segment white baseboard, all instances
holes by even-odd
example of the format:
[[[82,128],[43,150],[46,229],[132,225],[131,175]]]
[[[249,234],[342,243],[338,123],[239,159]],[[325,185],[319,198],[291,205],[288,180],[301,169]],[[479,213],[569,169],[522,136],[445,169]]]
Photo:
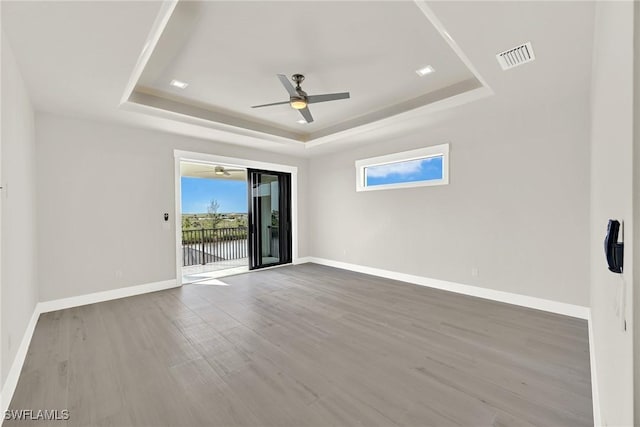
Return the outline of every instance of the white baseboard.
[[[39,318],[40,314],[79,306],[111,300],[163,290],[178,287],[176,278],[171,280],[149,283],[141,285],[126,287],[100,292],[43,302],[39,302],[35,307],[31,318],[28,324],[13,362],[9,371],[0,396],[0,411],[1,409],[0,427],[4,419],[4,414],[10,403],[16,388],[18,381],[36,325]]]
[[[141,285],[126,287],[105,291],[42,302],[38,303],[39,313],[43,313],[95,303],[117,299],[132,296],[173,288],[178,286],[176,279],[172,279],[164,281],[154,282]]]
[[[293,262],[294,265],[297,265],[311,262],[311,257],[299,257],[301,258],[296,258]]]
[[[4,384],[2,390],[0,401],[1,418],[0,419],[0,427],[4,419],[5,412],[8,408],[14,393],[27,353],[36,325],[40,314],[38,310],[38,304],[36,304],[34,311],[28,324],[15,356],[14,360],[9,370]]]
[[[599,393],[598,379],[596,365],[595,345],[591,313],[589,313],[588,324],[589,346],[590,362],[592,397],[594,423],[594,427],[602,427],[602,423]]]
[[[308,257],[308,262],[339,268],[385,278],[453,292],[477,297],[511,304],[584,319],[589,319],[589,308],[587,307],[518,294],[458,283],[381,269],[315,257]]]

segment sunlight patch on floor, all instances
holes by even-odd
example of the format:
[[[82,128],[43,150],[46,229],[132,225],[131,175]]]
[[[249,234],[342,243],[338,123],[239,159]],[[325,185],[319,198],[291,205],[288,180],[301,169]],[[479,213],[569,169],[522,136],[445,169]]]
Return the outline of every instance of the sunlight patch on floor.
[[[229,284],[217,279],[209,279],[211,280],[206,280],[197,282],[197,285],[206,285],[225,286],[229,286]]]

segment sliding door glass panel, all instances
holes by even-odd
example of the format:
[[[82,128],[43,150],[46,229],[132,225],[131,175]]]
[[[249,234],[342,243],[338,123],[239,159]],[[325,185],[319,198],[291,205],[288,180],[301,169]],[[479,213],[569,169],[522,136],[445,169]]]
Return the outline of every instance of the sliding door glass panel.
[[[261,248],[262,264],[271,264],[280,262],[279,251],[278,221],[279,215],[279,194],[278,189],[279,185],[277,176],[262,173],[259,193],[261,210],[260,214],[261,218],[260,225],[260,229],[262,243]]]
[[[291,262],[290,249],[291,242],[290,229],[290,174],[265,171],[250,171],[251,185],[251,211],[249,216],[251,233],[250,243],[251,263],[251,268],[257,268]]]

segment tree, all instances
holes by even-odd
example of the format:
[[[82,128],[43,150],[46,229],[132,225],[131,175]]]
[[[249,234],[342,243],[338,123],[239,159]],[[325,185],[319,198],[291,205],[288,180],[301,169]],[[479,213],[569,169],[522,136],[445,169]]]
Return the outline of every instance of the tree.
[[[248,218],[245,216],[247,215],[236,216],[236,226],[239,227],[247,227],[248,225]]]
[[[182,221],[182,229],[184,230],[188,230],[192,228],[193,226],[191,220],[188,216],[183,216]]]
[[[219,202],[213,198],[207,208],[207,221],[210,228],[217,228],[219,223],[222,221],[222,214],[218,213],[220,206]]]

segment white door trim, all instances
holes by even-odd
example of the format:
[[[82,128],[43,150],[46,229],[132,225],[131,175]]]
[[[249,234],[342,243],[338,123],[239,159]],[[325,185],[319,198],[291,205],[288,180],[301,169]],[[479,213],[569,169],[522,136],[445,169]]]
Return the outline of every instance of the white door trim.
[[[182,277],[181,270],[182,266],[181,245],[181,228],[182,224],[181,219],[181,184],[180,161],[188,161],[220,165],[232,167],[238,167],[256,169],[269,170],[277,172],[291,173],[291,204],[292,238],[292,263],[296,264],[298,256],[298,180],[297,176],[298,168],[294,166],[222,156],[204,153],[192,152],[180,150],[174,150],[175,166],[175,210],[176,232],[176,273],[178,285],[182,285]]]

